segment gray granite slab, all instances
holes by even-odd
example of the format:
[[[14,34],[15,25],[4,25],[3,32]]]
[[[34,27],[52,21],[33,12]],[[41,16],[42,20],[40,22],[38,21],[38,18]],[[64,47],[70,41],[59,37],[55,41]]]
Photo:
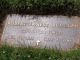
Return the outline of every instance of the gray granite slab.
[[[1,39],[2,43],[2,44],[6,42],[6,43],[10,45],[21,46],[21,45],[28,46],[37,47],[35,46],[39,47],[44,48],[44,47],[51,48],[66,49],[69,49],[74,47],[75,45],[75,43],[79,43],[80,39],[80,17],[75,16],[71,17],[65,16],[57,16],[47,15],[43,16],[37,15],[25,15],[23,16],[14,14],[10,16],[10,15],[7,16],[4,29],[3,31],[2,40]]]

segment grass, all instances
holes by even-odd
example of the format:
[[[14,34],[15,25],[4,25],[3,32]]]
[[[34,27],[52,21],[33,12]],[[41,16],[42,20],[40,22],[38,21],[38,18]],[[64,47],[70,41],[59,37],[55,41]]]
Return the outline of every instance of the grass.
[[[3,14],[9,14],[7,13],[13,14],[11,13],[24,14],[46,14],[44,15],[49,14],[54,14],[52,15],[56,14],[57,16],[57,14],[64,15],[72,15],[70,16],[75,15],[80,16],[80,0],[1,0],[0,3],[0,12],[3,16]]]
[[[53,49],[48,49],[44,48],[44,49],[39,48],[25,47],[15,47],[5,46],[1,46],[0,49],[0,60],[80,60],[80,49],[77,49],[69,51],[61,51]]]
[[[8,14],[18,14],[23,15],[27,14],[40,15],[59,15],[74,16],[80,16],[80,0],[0,0],[0,22],[4,22],[3,21],[7,15]]]

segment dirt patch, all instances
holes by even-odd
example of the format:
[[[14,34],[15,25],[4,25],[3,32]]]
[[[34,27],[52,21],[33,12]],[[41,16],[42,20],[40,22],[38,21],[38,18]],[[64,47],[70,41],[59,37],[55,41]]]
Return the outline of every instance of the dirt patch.
[[[1,38],[3,30],[3,23],[0,23],[0,40],[1,42]]]

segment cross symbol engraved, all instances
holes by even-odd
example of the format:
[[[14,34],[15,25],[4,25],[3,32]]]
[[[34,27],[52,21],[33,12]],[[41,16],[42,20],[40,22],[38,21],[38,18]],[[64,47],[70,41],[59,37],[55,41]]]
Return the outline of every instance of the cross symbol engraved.
[[[38,46],[40,42],[40,40],[38,40],[36,41],[37,45]]]

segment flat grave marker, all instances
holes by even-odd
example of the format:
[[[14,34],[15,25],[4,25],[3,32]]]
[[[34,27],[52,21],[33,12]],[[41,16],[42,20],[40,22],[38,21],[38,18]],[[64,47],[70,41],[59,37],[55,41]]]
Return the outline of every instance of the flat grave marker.
[[[55,16],[47,15],[49,16],[31,15],[27,15],[23,16],[14,14],[12,16],[8,15],[6,19],[5,25],[3,33],[1,43],[2,41],[2,44],[6,42],[6,43],[10,45],[21,46],[19,45],[31,46],[35,47],[36,46],[43,48],[45,47],[50,48],[66,49],[70,49],[70,48],[74,47],[75,43],[78,41],[79,44],[80,40],[80,17],[72,16],[74,17],[60,16]]]

